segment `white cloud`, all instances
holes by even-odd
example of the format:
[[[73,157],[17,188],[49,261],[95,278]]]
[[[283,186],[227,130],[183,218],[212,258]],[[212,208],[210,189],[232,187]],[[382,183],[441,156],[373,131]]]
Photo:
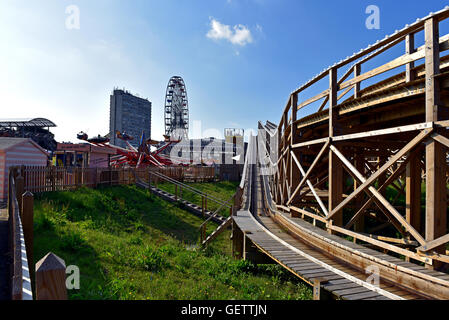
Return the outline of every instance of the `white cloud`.
[[[206,36],[211,39],[215,40],[219,40],[224,39],[230,42],[235,45],[244,46],[249,43],[252,43],[253,40],[251,32],[246,26],[240,24],[233,26],[232,31],[230,25],[222,24],[217,20],[212,18],[210,24],[211,28],[208,32]]]

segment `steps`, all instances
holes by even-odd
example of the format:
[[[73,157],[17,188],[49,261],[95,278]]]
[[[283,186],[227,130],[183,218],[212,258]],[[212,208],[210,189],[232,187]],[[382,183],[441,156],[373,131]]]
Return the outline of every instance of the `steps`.
[[[232,217],[230,216],[221,224],[202,242],[202,246],[206,246],[208,244],[212,241],[231,224],[232,220]]]

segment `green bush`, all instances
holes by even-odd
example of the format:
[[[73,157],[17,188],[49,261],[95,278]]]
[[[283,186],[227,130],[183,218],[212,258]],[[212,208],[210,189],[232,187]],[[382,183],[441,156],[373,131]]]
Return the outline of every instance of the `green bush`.
[[[166,259],[160,251],[149,246],[147,246],[137,255],[137,262],[140,267],[148,271],[157,272],[164,268],[170,266]]]
[[[80,233],[70,230],[72,231],[68,231],[66,235],[62,237],[60,245],[61,249],[65,250],[72,251],[72,252],[80,250],[84,247],[86,242],[85,241]]]

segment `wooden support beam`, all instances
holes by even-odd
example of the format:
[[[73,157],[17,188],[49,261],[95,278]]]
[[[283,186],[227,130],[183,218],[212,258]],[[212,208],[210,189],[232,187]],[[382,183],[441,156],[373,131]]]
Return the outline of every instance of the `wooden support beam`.
[[[406,54],[411,54],[415,52],[415,47],[414,34],[408,34],[405,41],[406,47]],[[413,70],[414,66],[415,68],[415,64],[414,62],[410,62],[406,64],[406,82],[410,82],[414,80],[415,80],[415,74]]]
[[[406,167],[406,219],[408,223],[421,233],[422,232],[421,223],[421,181],[422,183],[421,174],[421,168],[420,164],[421,160],[421,152],[417,152],[410,154],[408,163]]]
[[[425,224],[426,228],[425,237],[426,235],[426,241],[432,241],[446,234],[447,230],[446,226],[447,216],[446,212],[447,210],[446,178],[446,154],[441,144],[433,140],[426,145],[426,220]],[[435,252],[444,253],[445,247],[435,248]]]
[[[354,155],[355,159],[355,167],[363,176],[364,174],[364,164],[365,160],[363,154],[358,153],[357,151]],[[354,230],[357,232],[364,232],[365,226],[365,221],[363,213],[355,222],[354,226]],[[356,198],[356,202],[358,208],[361,204],[363,200],[363,198],[361,195]],[[360,184],[355,178],[354,181],[354,190],[356,190]]]
[[[317,164],[321,159],[321,158],[328,148],[329,146],[329,142],[328,140],[322,148],[307,172],[308,173],[305,173],[302,179],[288,201],[287,204],[288,205],[292,202],[297,193],[301,190],[301,188],[306,181],[308,181],[309,177],[311,173],[314,169]],[[298,165],[299,161],[295,163]],[[299,165],[300,169],[300,170],[302,169]]]
[[[359,98],[360,96],[359,94],[360,90],[361,84],[362,83],[358,82],[354,85],[354,99]],[[359,64],[355,64],[354,67],[354,77],[358,77],[360,75],[361,71],[361,65]]]
[[[295,124],[297,120],[297,116],[298,108],[297,109],[298,101],[298,94],[292,94],[291,97],[291,103],[292,107],[291,109],[292,129],[292,135],[291,144],[292,146],[295,142],[297,126],[292,124]]]
[[[426,241],[432,241],[446,234],[447,209],[446,198],[446,159],[443,147],[439,142],[432,140],[426,146],[426,207],[425,235]],[[441,120],[438,110],[440,102],[440,88],[439,81],[436,77],[440,72],[439,29],[439,21],[432,17],[425,21],[424,27],[425,41],[425,114],[426,122],[435,122]],[[446,249],[442,246],[434,249],[438,253],[444,253]],[[435,265],[428,268],[438,268],[440,265]]]
[[[333,213],[340,210],[356,196],[367,188],[383,173],[394,163],[414,148],[424,139],[432,132],[432,129],[425,129],[419,134],[402,149],[389,159],[382,167],[382,168],[377,171],[368,178],[365,183],[364,183],[356,190],[350,195],[331,212],[329,212],[328,218],[332,217]],[[331,146],[331,150],[335,147]]]
[[[348,197],[336,208],[332,210],[327,218],[329,219],[332,215],[336,214],[340,210],[356,195],[367,188],[377,199],[408,232],[422,245],[426,242],[421,235],[409,224],[407,222],[397,210],[379,193],[375,188],[370,186],[375,179],[372,178],[379,175],[394,163],[396,160],[392,162],[392,161],[397,155],[397,154],[384,165],[383,169],[379,170],[368,179],[365,179],[339,151],[335,147],[331,146],[331,150],[337,155],[348,169],[354,173],[362,183],[360,187]]]
[[[313,194],[316,199],[322,210],[327,217],[328,213],[328,212],[325,206],[322,201],[317,194],[314,187],[310,181],[311,180],[307,180],[307,184],[309,188]],[[292,153],[292,157],[299,169],[300,170],[302,175],[305,176],[306,174],[304,170],[296,157],[294,153]]]
[[[328,165],[329,179],[328,204],[328,212],[331,213],[334,208],[340,204],[343,198],[343,167],[338,157],[329,149],[329,161]],[[336,133],[335,130],[337,116],[337,112],[334,110],[338,102],[337,94],[338,92],[337,71],[335,68],[331,68],[329,72],[329,138],[332,139]],[[332,223],[338,226],[342,226],[343,220],[342,209],[337,211],[335,211]]]
[[[438,20],[434,18],[429,18],[425,23],[425,31],[424,29],[425,37],[425,88],[426,104],[425,108],[426,114],[426,122],[432,122],[439,121],[438,116],[438,106],[440,103],[440,88],[438,79],[434,78],[440,73],[439,38],[439,24]]]
[[[338,102],[337,96],[338,92],[337,75],[337,71],[334,67],[329,70],[329,137],[331,138],[333,137],[335,132],[336,118],[337,112],[334,110]]]

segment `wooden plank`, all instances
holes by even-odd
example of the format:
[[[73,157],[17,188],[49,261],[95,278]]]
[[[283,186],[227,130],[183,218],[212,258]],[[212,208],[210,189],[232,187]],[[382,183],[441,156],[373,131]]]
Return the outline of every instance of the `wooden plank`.
[[[329,95],[329,89],[326,89],[326,90],[319,94],[313,97],[308,99],[297,106],[297,110],[299,110],[310,104],[319,100]]]
[[[346,283],[337,284],[329,285],[325,285],[324,288],[329,291],[334,292],[332,291],[340,290],[356,288],[361,288],[361,286],[353,282],[348,282]]]
[[[356,294],[341,296],[345,299],[350,300],[359,300],[372,297],[378,297],[379,295],[379,294],[373,291],[365,293],[360,293]]]
[[[349,288],[338,290],[334,290],[333,293],[340,296],[347,295],[357,294],[364,293],[370,293],[374,292],[366,288],[359,286],[354,288]],[[378,295],[378,293],[375,294]]]
[[[314,257],[307,253],[303,252],[291,245],[280,239],[275,235],[271,233],[268,234],[274,239],[279,239],[279,241],[288,247],[314,262],[326,269],[340,276],[348,279],[368,288],[376,291],[382,294],[384,294],[394,299],[401,299],[400,297],[389,293],[383,290],[355,277],[351,275],[341,271],[336,268],[321,262],[320,260]],[[261,224],[259,223],[254,219],[256,224]]]
[[[420,50],[416,52],[411,54],[406,54],[395,59],[379,67],[373,69],[344,83],[340,84],[340,89],[343,89],[365,80],[369,79],[373,77],[381,74],[396,68],[414,61],[424,58],[425,54],[424,50]]]
[[[333,137],[333,141],[345,141],[350,140],[370,137],[400,133],[420,130],[432,128],[433,124],[431,122],[422,123],[402,126],[391,128],[376,130],[371,131],[345,135]]]
[[[436,133],[435,133],[431,135],[433,139],[437,141],[446,147],[449,148],[449,139],[445,137],[440,134]]]

